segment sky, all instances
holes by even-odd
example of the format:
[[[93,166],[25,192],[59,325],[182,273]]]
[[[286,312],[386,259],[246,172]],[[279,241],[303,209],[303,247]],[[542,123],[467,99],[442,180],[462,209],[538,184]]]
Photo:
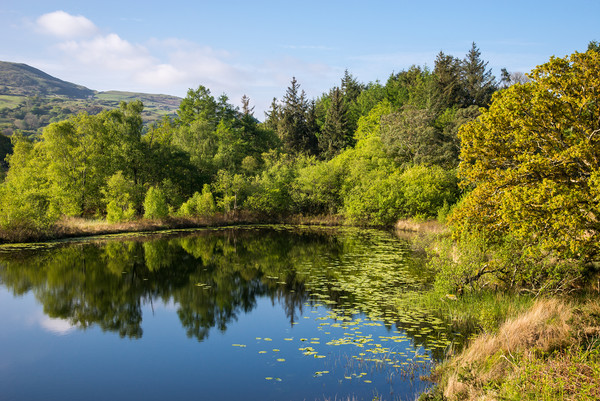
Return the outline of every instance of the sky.
[[[282,98],[292,78],[296,78],[309,98],[316,98],[338,85],[346,69],[361,82],[386,81],[389,76],[415,65],[433,68],[436,55],[441,51],[462,59],[474,41],[497,78],[502,67],[511,72],[527,72],[554,56],[563,57],[576,51],[584,51],[591,40],[600,41],[600,0],[540,1],[398,1],[311,0],[179,1],[156,2],[131,0],[75,1],[58,0],[24,1],[4,0],[0,5],[0,60],[28,64],[61,79],[101,91],[114,90],[169,94],[184,97],[189,89],[204,85],[216,97],[225,93],[233,104],[239,106],[242,95],[249,96],[257,118],[262,120],[273,98]]]

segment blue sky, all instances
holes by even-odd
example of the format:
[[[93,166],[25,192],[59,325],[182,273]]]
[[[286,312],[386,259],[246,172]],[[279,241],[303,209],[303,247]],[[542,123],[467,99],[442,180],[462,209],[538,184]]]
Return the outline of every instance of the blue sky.
[[[292,77],[296,77],[310,99],[337,85],[346,68],[361,82],[385,81],[390,74],[417,65],[433,67],[436,54],[440,51],[462,58],[475,41],[497,77],[504,66],[511,72],[526,72],[555,55],[562,57],[577,50],[584,51],[589,41],[600,40],[600,0],[483,2],[477,1],[312,1],[183,1],[173,0],[161,3],[134,1],[8,1],[0,4],[0,60],[27,63],[59,78],[98,90],[124,90],[185,96],[187,89],[205,85],[215,96],[226,93],[237,106],[242,95],[247,94],[256,108],[256,116],[261,120],[273,97],[281,98]]]

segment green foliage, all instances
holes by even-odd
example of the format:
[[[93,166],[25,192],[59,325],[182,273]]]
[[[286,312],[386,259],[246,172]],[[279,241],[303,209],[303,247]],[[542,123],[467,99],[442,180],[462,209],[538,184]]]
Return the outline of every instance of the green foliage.
[[[145,197],[144,202],[144,217],[151,219],[162,219],[168,216],[169,211],[167,201],[165,196],[163,192],[160,188],[152,186],[148,190]]]
[[[376,224],[388,224],[398,217],[402,200],[399,182],[400,173],[384,152],[380,136],[380,117],[391,110],[389,102],[383,101],[366,116],[360,119],[355,137],[358,141],[355,148],[346,150],[334,159],[338,171],[345,171],[341,191],[341,196],[343,200],[343,214],[351,219],[365,221],[373,219]]]
[[[296,175],[296,171],[288,155],[281,155],[272,152],[264,155],[265,161],[265,167],[262,173],[254,177],[250,184],[250,194],[247,198],[244,204],[247,209],[268,215],[277,214],[293,211],[293,205],[291,195],[293,182]]]
[[[299,92],[300,86],[294,76],[291,82],[291,86],[287,88],[283,104],[280,109],[278,121],[277,132],[286,152],[293,154],[305,153],[309,154],[315,152],[317,145],[317,138],[313,128],[308,124],[307,117],[309,106],[304,91]]]
[[[448,209],[450,204],[454,204],[458,197],[458,181],[455,172],[438,166],[432,166],[416,165],[405,170],[400,177],[404,199],[403,210],[405,216],[417,216],[427,218],[436,217],[442,208]]]
[[[362,223],[389,224],[401,217],[426,217],[445,216],[456,198],[453,175],[459,142],[456,133],[459,125],[477,115],[472,109],[462,109],[456,104],[441,105],[439,68],[432,72],[425,67],[413,66],[407,70],[392,74],[384,86],[377,82],[363,85],[346,70],[339,86],[314,101],[309,101],[294,77],[281,102],[274,99],[263,125],[254,118],[248,97],[242,97],[242,111],[228,103],[226,94],[215,99],[204,85],[190,90],[180,105],[175,118],[165,117],[145,130],[142,119],[143,105],[140,101],[121,102],[118,109],[103,111],[96,115],[81,114],[48,126],[38,143],[33,145],[36,163],[42,166],[36,177],[45,215],[55,218],[60,215],[99,216],[105,213],[110,221],[122,221],[144,212],[144,195],[151,188],[160,188],[164,202],[171,212],[192,216],[212,214],[216,209],[228,213],[244,209],[265,215],[302,214],[338,214]],[[114,103],[125,94],[105,93],[103,98]],[[457,64],[462,75],[466,63]],[[459,82],[463,90],[465,80],[461,74]],[[480,60],[474,51],[472,62]],[[32,109],[39,106],[31,101]]]
[[[216,211],[216,206],[214,198],[209,185],[205,183],[201,194],[197,192],[189,199],[180,206],[179,213],[181,216],[192,217],[198,217],[213,216]]]
[[[451,107],[456,107],[465,108],[474,105],[480,107],[489,105],[493,93],[498,89],[495,78],[487,67],[488,63],[480,59],[481,53],[475,43],[472,43],[472,47],[463,60],[441,52],[436,56],[434,72],[436,79],[436,86],[438,90],[437,109],[442,110]]]
[[[330,94],[331,101],[318,140],[321,154],[324,158],[329,159],[333,157],[351,143],[352,134],[349,130],[348,119],[348,109],[341,90],[338,88],[333,88]]]
[[[487,106],[491,99],[492,95],[496,89],[495,78],[487,67],[488,63],[483,61],[480,57],[481,53],[474,42],[462,63],[462,74],[461,78],[463,83],[464,91],[464,97],[463,104],[465,107],[470,105]]]
[[[226,170],[219,170],[215,182],[215,189],[220,195],[217,202],[219,209],[223,210],[224,212],[237,211],[240,205],[242,204],[248,190],[248,182],[241,174],[233,174]]]
[[[177,112],[179,122],[184,125],[189,124],[194,121],[199,120],[205,121],[212,129],[216,128],[218,122],[217,109],[217,103],[214,98],[210,93],[210,90],[201,85],[195,90],[189,89],[185,98],[181,101],[179,109]]]
[[[371,110],[374,107],[385,99],[386,99],[386,91],[379,81],[368,84],[365,88],[357,98],[355,107],[357,111],[353,111],[360,116],[366,116]]]
[[[395,106],[399,108],[408,105],[422,109],[428,109],[433,110],[438,101],[438,91],[434,74],[426,68],[422,68],[414,65],[407,70],[396,74],[392,74],[388,80],[385,87],[387,99]]]
[[[7,155],[11,153],[12,153],[12,144],[10,138],[9,138],[5,136],[0,133],[0,172],[8,167],[8,165],[5,160]]]
[[[462,140],[460,175],[466,185],[477,186],[451,217],[457,233],[473,230],[486,231],[490,238],[500,241],[508,232],[520,241],[533,242],[562,258],[589,259],[597,256],[600,232],[597,225],[599,190],[598,179],[600,168],[597,156],[600,152],[600,128],[597,116],[600,112],[600,94],[598,90],[600,71],[600,53],[592,51],[585,53],[575,53],[569,57],[555,58],[533,70],[530,83],[512,86],[494,95],[492,105],[477,120],[462,127],[459,134]]]
[[[122,171],[119,171],[107,180],[107,185],[102,191],[104,197],[104,201],[107,205],[106,208],[107,212],[106,219],[110,222],[118,222],[131,220],[135,215],[135,210],[134,205],[137,203],[132,200],[139,198],[140,194],[133,181],[124,177]]]
[[[475,232],[464,232],[459,241],[455,242],[449,237],[441,239],[437,242],[437,250],[429,262],[429,267],[435,271],[434,291],[440,296],[447,294],[455,295],[480,289],[489,285],[494,282],[495,277],[487,275],[478,277],[478,274],[484,275],[488,268],[488,260],[489,244],[485,236]]]
[[[368,222],[376,224],[387,225],[392,223],[398,219],[403,213],[403,204],[404,198],[402,194],[402,187],[399,172],[392,169],[378,168],[377,169],[363,170],[363,174],[360,174],[360,181],[356,181],[351,187],[348,184],[344,196],[343,214],[348,218],[359,222]],[[358,170],[354,170],[352,176],[357,179]],[[351,179],[347,179],[346,183],[349,184]],[[359,166],[353,166],[354,169]]]
[[[50,207],[51,202],[47,182],[43,174],[47,167],[40,155],[41,150],[30,141],[18,133],[12,136],[13,153],[7,158],[10,168],[4,182],[0,184],[0,228],[7,230],[30,230],[36,232],[48,228],[58,217],[56,211]]]
[[[389,153],[399,165],[407,163],[421,163],[444,162],[440,158],[444,144],[441,140],[439,133],[433,125],[434,117],[428,110],[422,109],[417,109],[411,106],[405,106],[401,112],[393,113],[382,117],[381,137],[387,153]]]
[[[304,213],[313,214],[336,214],[339,210],[342,204],[341,193],[340,193],[345,175],[345,171],[341,164],[334,160],[326,162],[320,162],[313,158],[297,161],[298,169],[297,176],[294,181],[293,185],[292,194],[293,203]]]

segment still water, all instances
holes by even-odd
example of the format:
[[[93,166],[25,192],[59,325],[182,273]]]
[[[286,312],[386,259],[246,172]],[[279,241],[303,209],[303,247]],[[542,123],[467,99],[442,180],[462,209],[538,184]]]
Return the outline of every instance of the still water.
[[[147,236],[103,238],[81,242],[60,242],[38,245],[0,247],[0,400],[413,400],[431,384],[420,379],[428,373],[434,360],[441,357],[453,339],[442,321],[422,310],[412,310],[410,299],[418,294],[428,280],[419,261],[411,258],[408,247],[390,233],[374,230],[279,227],[244,227],[173,232]]]

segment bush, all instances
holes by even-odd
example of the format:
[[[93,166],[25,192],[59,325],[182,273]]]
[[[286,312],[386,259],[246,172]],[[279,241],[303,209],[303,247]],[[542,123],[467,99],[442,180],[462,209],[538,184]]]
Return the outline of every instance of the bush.
[[[446,170],[439,166],[433,166],[417,165],[407,169],[402,173],[401,180],[403,188],[404,198],[404,211],[407,216],[435,217],[444,206],[449,210],[449,205],[453,204],[457,201],[458,193],[457,177],[454,170]]]
[[[202,194],[195,192],[193,196],[184,203],[182,205],[179,210],[179,215],[188,217],[203,216],[213,216],[216,211],[216,207],[213,195],[210,189],[210,185],[206,184],[203,187]]]
[[[112,223],[131,220],[135,215],[134,199],[138,198],[138,191],[133,181],[124,177],[120,170],[108,179],[106,188],[102,190],[104,196],[104,200],[107,204],[106,209],[107,213],[106,220]]]
[[[167,217],[169,212],[167,203],[166,198],[163,192],[160,188],[154,187],[150,187],[147,192],[144,202],[144,211],[145,209],[144,217],[151,219],[161,219]]]

